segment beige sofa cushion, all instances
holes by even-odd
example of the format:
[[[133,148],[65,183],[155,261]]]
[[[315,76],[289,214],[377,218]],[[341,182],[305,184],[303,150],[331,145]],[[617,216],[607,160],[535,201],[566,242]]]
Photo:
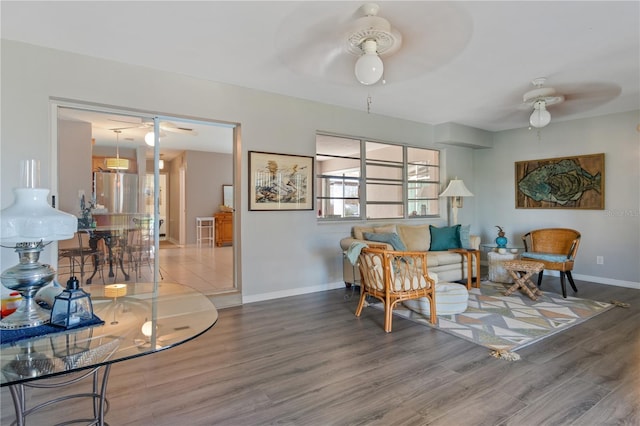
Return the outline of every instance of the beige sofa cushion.
[[[429,225],[405,225],[399,224],[396,226],[397,232],[403,242],[409,251],[429,251],[430,245],[430,234]]]
[[[396,227],[395,223],[390,225],[378,226],[374,226],[374,232],[377,233],[397,233]]]
[[[395,224],[389,224],[391,225],[377,226],[353,226],[353,235],[355,239],[364,240],[364,233],[397,233]]]

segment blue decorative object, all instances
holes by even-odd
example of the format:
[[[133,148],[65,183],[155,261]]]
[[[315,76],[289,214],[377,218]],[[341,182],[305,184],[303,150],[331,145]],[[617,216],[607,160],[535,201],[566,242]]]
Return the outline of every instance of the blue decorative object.
[[[2,345],[44,335],[65,332],[68,330],[66,329],[48,324],[29,328],[13,329],[0,329],[0,343]],[[77,327],[77,329],[90,326],[103,325],[105,322],[94,314],[91,320]],[[76,327],[71,329],[76,329]]]
[[[507,239],[503,230],[500,226],[496,226],[499,230],[498,236],[495,241],[497,245],[498,248],[506,248],[508,240]]]

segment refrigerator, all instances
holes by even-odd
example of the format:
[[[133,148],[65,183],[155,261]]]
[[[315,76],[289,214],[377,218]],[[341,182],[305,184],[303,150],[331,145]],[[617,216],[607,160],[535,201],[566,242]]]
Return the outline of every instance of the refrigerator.
[[[138,213],[138,174],[122,173],[94,172],[94,192],[96,200],[96,204],[103,206],[109,213]]]

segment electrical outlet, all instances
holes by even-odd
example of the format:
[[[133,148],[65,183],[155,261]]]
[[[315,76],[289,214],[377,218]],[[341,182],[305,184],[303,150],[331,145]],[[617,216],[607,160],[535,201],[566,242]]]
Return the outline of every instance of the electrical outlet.
[[[602,256],[597,256],[596,260],[597,264],[601,265],[604,264],[604,257]]]

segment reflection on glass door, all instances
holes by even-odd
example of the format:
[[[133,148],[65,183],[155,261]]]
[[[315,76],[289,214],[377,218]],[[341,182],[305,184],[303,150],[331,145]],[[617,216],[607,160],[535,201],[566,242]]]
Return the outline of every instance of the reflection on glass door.
[[[162,241],[166,240],[169,234],[168,229],[168,198],[167,193],[168,189],[167,180],[167,175],[162,172],[159,176],[159,200],[158,204],[159,216],[159,240]],[[144,193],[145,199],[145,209],[146,213],[153,215],[154,174],[146,174]]]
[[[92,212],[99,228],[89,231],[95,248],[89,248],[90,254],[86,258],[62,259],[63,250],[59,251],[58,265],[65,263],[68,274],[77,273],[82,261],[84,284],[89,279],[96,284],[106,284],[156,281],[156,267],[160,275],[157,280],[187,284],[209,295],[227,294],[237,287],[235,272],[236,246],[199,248],[192,244],[187,227],[192,225],[191,216],[211,215],[211,206],[200,210],[198,204],[222,205],[221,191],[196,191],[186,185],[197,185],[211,168],[190,167],[198,173],[188,180],[186,162],[190,159],[202,159],[204,155],[233,155],[235,139],[233,126],[204,121],[185,120],[175,117],[156,117],[160,122],[159,138],[150,144],[144,138],[154,127],[154,115],[113,109],[97,110],[92,106],[57,103],[56,108],[56,127],[53,137],[56,142],[57,205],[62,210],[79,216],[81,195],[95,208]],[[138,182],[119,187],[126,179],[116,179],[111,186],[95,188],[95,177],[106,175],[121,177],[124,173],[136,176]],[[154,195],[153,173],[157,167],[160,171],[158,178],[158,233],[154,226]],[[82,243],[85,248],[89,242],[75,238],[66,242],[73,250]],[[234,173],[227,176],[216,176],[220,185],[233,183]],[[186,194],[197,194],[196,205],[190,204]],[[192,262],[195,257],[201,262],[196,269]],[[158,151],[158,161],[154,162],[156,147]],[[155,251],[157,239],[162,243]],[[118,202],[107,201],[107,195]],[[202,203],[204,196],[211,198]],[[135,251],[141,246],[143,253]]]

